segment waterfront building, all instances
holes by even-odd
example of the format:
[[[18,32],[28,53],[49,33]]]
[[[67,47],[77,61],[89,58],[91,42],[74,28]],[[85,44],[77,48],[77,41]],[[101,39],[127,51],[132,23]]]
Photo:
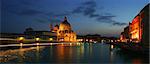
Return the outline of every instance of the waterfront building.
[[[141,43],[145,46],[148,47],[149,45],[149,4],[145,6],[134,18],[130,24],[129,22],[129,26],[126,27],[123,32],[124,34],[121,33],[121,35],[120,40],[124,38],[122,37],[126,37],[123,39],[129,38],[131,42],[137,43]]]
[[[142,30],[142,27],[143,25],[141,21],[140,20],[140,16],[138,15],[131,21],[133,22],[129,25],[131,26],[130,32],[129,32],[131,36],[130,37],[132,41],[136,42],[140,42],[142,33],[143,28]]]
[[[63,22],[60,23],[60,25],[55,25],[52,31],[53,33],[54,31],[57,35],[57,41],[62,42],[76,42],[76,33],[72,30],[71,26],[72,25],[68,22],[67,17],[65,17]]]
[[[125,37],[124,32],[121,32],[120,36],[120,40],[121,42],[125,42]]]
[[[131,25],[130,23],[130,27],[131,27],[129,31],[130,35],[130,39],[134,42],[143,42],[144,44],[144,40],[146,42],[150,42],[148,41],[149,35],[149,4],[145,6],[140,12],[137,16],[135,16],[134,20],[133,18]]]
[[[149,29],[150,25],[149,27],[150,22],[149,19],[149,13],[150,15],[149,11],[149,7],[150,3],[142,9],[139,15],[140,15],[140,21],[142,22],[142,26],[141,26],[143,30],[142,29],[142,33],[141,38],[142,36],[141,41],[144,46],[144,47],[149,48],[149,42],[150,44],[149,37],[149,32],[150,34]]]
[[[47,39],[51,38],[55,39],[56,37],[56,33],[49,31],[36,31],[31,28],[27,28],[24,32],[25,36],[26,39],[30,39],[39,38],[45,40],[49,40]]]
[[[129,42],[130,38],[129,40],[129,26],[127,26],[125,27],[123,32],[121,32],[120,38],[121,42]]]
[[[97,34],[89,34],[85,36],[85,42],[100,42],[101,40],[101,35]]]
[[[15,39],[19,37],[24,37],[25,35],[21,33],[0,33],[0,38],[10,38]]]

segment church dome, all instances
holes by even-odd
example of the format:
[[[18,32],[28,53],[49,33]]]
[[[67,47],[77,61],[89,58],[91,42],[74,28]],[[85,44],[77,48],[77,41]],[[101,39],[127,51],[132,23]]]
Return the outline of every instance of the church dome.
[[[68,23],[67,19],[65,22],[64,20],[61,24],[68,26],[71,26],[70,23]]]
[[[53,27],[58,27],[59,29],[59,25],[57,24]]]
[[[60,30],[71,30],[71,26],[69,22],[67,21],[67,17],[65,17],[63,22],[60,23]]]

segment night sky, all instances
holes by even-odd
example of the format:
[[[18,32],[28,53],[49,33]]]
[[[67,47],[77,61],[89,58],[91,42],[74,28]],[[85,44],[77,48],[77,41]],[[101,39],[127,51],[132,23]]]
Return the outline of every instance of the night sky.
[[[56,24],[58,24],[63,21],[64,16],[67,16],[69,22],[72,26],[72,29],[79,34],[100,34],[104,36],[118,36],[125,26],[127,26],[129,22],[133,21],[132,20],[147,3],[148,5],[148,0],[1,0],[1,6],[0,4],[1,10],[0,9],[1,15],[0,19],[1,23],[1,32],[14,33],[23,33],[23,32],[26,28],[31,27],[35,30],[44,30],[48,31],[50,30],[49,25],[51,23],[55,25]]]

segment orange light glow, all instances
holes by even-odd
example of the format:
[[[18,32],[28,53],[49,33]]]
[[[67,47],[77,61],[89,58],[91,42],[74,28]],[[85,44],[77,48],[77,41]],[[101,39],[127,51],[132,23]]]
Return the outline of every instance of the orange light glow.
[[[141,33],[142,29],[140,26],[141,23],[139,18],[141,17],[137,16],[133,19],[131,26],[130,24],[131,28],[130,32],[131,36],[131,39],[134,41],[139,42],[142,36],[141,37],[142,31]]]
[[[36,45],[39,45],[39,43],[36,43]]]
[[[23,43],[20,43],[20,46],[23,46]]]
[[[50,41],[53,41],[53,38],[49,38]]]
[[[65,46],[63,45],[65,44],[61,43],[62,46]]]
[[[52,45],[52,43],[49,44]]]
[[[35,38],[36,41],[39,41],[41,39],[39,38]]]
[[[72,43],[69,44],[72,45]]]
[[[115,48],[113,47],[115,46],[111,45],[111,49]]]

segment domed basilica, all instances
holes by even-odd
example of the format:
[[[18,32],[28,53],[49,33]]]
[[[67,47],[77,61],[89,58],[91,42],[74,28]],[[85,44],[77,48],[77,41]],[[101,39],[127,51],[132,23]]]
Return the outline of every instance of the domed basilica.
[[[57,34],[57,41],[62,42],[76,42],[76,34],[72,29],[70,24],[67,20],[67,17],[65,17],[63,22],[60,23],[60,25],[55,25],[53,29],[51,30]],[[52,27],[51,26],[51,28],[52,28]]]

